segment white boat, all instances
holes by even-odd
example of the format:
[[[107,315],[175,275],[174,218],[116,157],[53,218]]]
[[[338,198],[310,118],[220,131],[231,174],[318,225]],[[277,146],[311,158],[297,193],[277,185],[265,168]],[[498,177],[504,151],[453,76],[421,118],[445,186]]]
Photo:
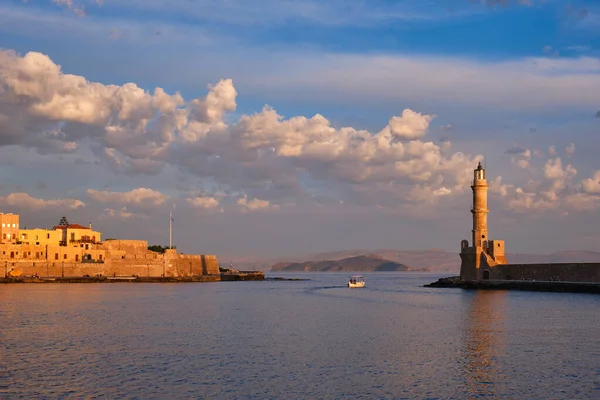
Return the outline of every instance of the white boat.
[[[351,288],[361,288],[365,286],[366,285],[365,278],[362,276],[352,276],[349,281],[348,283],[348,287]]]

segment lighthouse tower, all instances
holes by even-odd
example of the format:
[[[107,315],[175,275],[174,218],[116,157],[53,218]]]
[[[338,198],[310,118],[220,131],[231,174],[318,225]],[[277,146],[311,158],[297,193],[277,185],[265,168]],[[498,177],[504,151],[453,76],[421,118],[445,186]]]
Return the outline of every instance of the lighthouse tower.
[[[474,247],[483,247],[488,238],[487,215],[489,211],[487,207],[487,197],[488,187],[485,175],[485,169],[483,169],[479,161],[477,168],[474,171],[474,177],[471,188],[473,193],[473,207],[471,210],[473,217],[472,242]]]
[[[460,255],[462,259],[460,277],[464,280],[474,280],[489,279],[493,275],[493,271],[491,267],[501,264],[506,264],[506,259],[504,249],[504,241],[498,240],[489,240],[488,233],[487,215],[489,211],[487,207],[487,199],[488,185],[486,179],[486,172],[479,161],[475,170],[471,187],[473,194],[472,208],[471,210],[473,223],[472,232],[472,242],[470,246],[468,240],[461,241],[461,251]]]

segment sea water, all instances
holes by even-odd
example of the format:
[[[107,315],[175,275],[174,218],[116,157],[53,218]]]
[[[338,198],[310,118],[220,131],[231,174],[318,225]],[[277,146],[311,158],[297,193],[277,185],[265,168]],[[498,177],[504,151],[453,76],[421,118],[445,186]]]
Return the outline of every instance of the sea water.
[[[355,290],[345,287],[350,274],[330,273],[267,273],[267,276],[300,277],[308,281],[279,281],[155,284],[116,283],[112,284],[16,284],[0,286],[0,398],[243,399],[379,399],[461,399],[485,397],[515,399],[600,399],[600,296],[587,294],[541,293],[423,288],[424,284],[437,280],[439,273],[364,273],[368,286]]]

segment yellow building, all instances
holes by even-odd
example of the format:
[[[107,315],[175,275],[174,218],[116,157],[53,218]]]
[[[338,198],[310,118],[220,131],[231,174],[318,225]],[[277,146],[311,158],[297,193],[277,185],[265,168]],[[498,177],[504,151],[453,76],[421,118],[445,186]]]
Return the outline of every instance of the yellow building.
[[[48,245],[53,246],[58,246],[62,238],[63,230],[34,229],[19,229],[18,241],[22,244],[36,246],[44,246]]]
[[[17,242],[19,231],[19,214],[8,214],[0,213],[0,244],[14,244]]]
[[[14,214],[0,214],[0,227],[1,231],[0,238],[5,238],[0,244],[0,260],[7,261],[45,260],[51,262],[103,262],[106,258],[106,252],[101,246],[101,233],[92,230],[91,223],[89,227],[75,224],[56,226],[52,229],[19,229],[19,216]]]
[[[93,244],[100,243],[101,241],[101,232],[93,231],[91,224],[87,227],[77,224],[70,224],[68,225],[59,225],[54,227],[55,231],[61,232],[61,237],[59,241],[59,245],[66,246],[81,247],[87,249]]]

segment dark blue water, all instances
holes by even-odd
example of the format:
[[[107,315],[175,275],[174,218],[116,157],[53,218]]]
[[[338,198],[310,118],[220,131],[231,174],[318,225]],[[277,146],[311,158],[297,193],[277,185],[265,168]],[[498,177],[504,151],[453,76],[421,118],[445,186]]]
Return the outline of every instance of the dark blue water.
[[[8,285],[0,286],[0,398],[154,398],[261,399],[280,398],[305,399],[352,398],[462,399],[484,397],[514,399],[575,399],[600,398],[600,295],[427,289],[420,286],[438,278],[435,274],[403,273],[367,273],[365,289],[349,289],[344,286],[349,274],[285,274],[312,279],[304,282],[233,282],[182,284],[56,284]]]

